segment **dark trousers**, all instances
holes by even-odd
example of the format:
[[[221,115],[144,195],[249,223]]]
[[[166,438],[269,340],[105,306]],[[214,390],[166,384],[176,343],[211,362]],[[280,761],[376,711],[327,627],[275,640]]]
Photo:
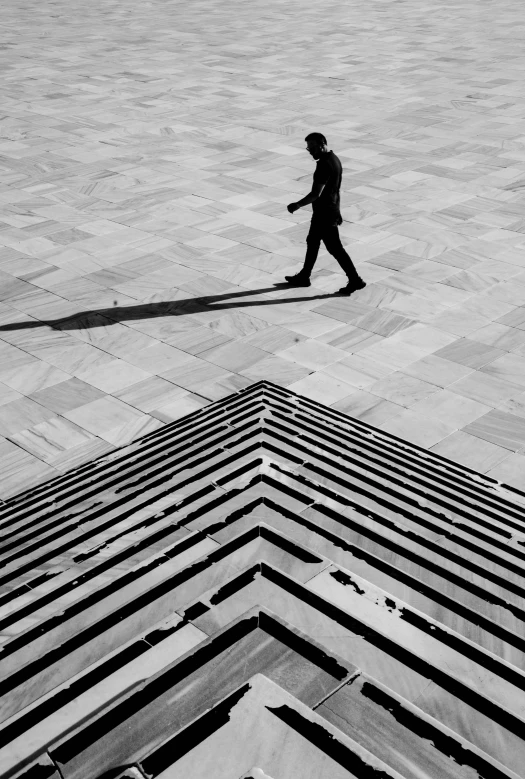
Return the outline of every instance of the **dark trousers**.
[[[316,262],[321,242],[323,242],[328,252],[335,258],[350,281],[354,281],[359,278],[357,271],[350,257],[342,245],[337,225],[327,225],[319,221],[312,219],[309,232],[306,240],[307,244],[307,250],[302,273],[309,277]]]

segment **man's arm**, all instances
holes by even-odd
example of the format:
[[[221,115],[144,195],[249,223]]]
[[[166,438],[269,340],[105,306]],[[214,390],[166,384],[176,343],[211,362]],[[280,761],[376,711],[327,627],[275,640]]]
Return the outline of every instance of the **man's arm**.
[[[324,188],[325,184],[321,184],[320,182],[316,182],[314,177],[314,180],[311,192],[298,202],[292,203],[287,206],[287,210],[291,213],[293,213],[300,208],[307,205],[312,203],[319,198]]]
[[[329,178],[329,172],[324,164],[318,164],[313,176],[313,182],[311,192],[301,200],[294,203],[289,204],[287,208],[290,213],[292,213],[302,207],[312,203],[319,198]]]

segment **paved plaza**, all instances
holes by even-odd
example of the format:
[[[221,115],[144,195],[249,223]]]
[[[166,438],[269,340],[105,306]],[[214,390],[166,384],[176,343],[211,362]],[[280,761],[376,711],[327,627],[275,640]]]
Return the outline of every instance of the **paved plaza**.
[[[521,0],[322,0],[208,0],[192,2],[173,0],[10,0],[0,17],[0,498],[8,497],[108,452],[254,382],[268,380],[513,486],[525,486],[525,16]],[[289,214],[285,206],[309,193],[314,163],[305,150],[305,134],[321,131],[343,164],[341,239],[368,286],[346,298],[334,294],[345,281],[336,262],[322,250],[309,289],[282,286],[283,277],[301,269],[311,208]]]

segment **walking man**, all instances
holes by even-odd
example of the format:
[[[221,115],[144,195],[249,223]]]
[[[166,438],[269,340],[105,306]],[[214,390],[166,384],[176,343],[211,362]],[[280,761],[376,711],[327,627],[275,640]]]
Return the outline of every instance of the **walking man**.
[[[340,211],[340,191],[342,175],[342,164],[333,151],[328,151],[326,137],[320,133],[313,132],[306,136],[307,150],[317,163],[313,178],[313,184],[311,192],[301,200],[286,206],[291,214],[305,205],[312,204],[313,214],[307,239],[307,249],[303,269],[294,276],[285,276],[286,281],[292,286],[303,287],[310,287],[310,276],[318,256],[321,241],[323,241],[329,253],[336,259],[348,278],[347,284],[339,290],[339,294],[347,295],[366,286],[365,282],[361,279],[350,257],[341,243],[338,227],[343,222]]]

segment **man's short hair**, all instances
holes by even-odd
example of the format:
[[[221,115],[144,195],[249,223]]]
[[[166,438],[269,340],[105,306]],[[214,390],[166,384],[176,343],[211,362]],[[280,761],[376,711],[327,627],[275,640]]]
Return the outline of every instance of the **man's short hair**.
[[[326,145],[327,143],[326,137],[322,134],[317,132],[313,132],[306,136],[305,141],[307,142],[310,140],[316,141],[317,143]]]

